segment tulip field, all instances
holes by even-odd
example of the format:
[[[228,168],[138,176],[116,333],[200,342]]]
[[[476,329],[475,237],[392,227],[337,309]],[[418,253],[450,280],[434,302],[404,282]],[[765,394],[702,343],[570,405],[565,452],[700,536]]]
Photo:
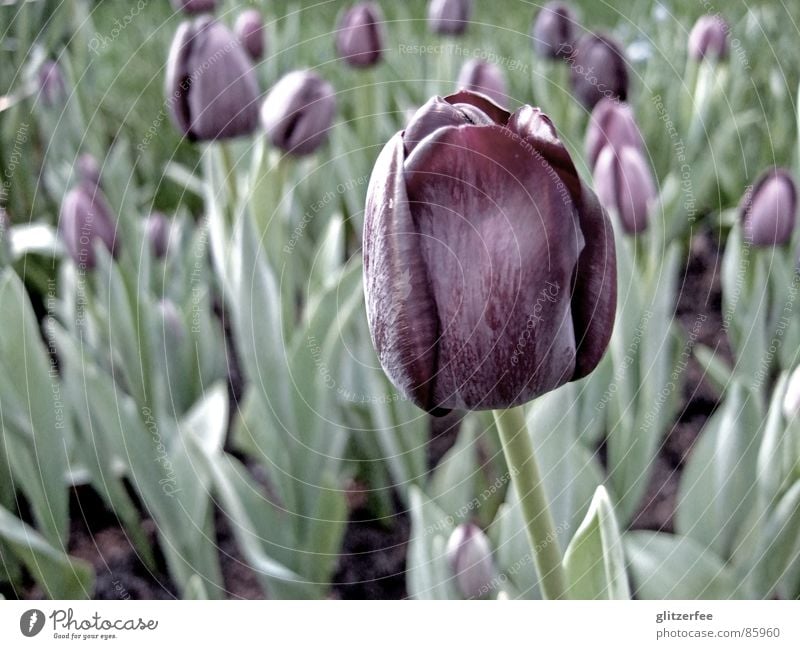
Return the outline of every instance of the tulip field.
[[[797,5],[777,2],[444,0],[130,0],[0,0],[0,599],[435,599],[798,600],[800,593],[800,230],[796,225],[800,171],[800,79]]]

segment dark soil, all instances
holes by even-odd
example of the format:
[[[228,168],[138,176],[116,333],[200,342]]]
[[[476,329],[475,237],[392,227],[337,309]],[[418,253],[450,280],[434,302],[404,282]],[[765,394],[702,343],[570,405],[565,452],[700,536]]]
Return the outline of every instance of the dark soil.
[[[155,573],[142,563],[116,518],[90,487],[73,489],[71,504],[70,554],[88,561],[97,572],[95,599],[170,599],[178,596],[162,565]],[[408,515],[398,514],[388,523],[377,519],[364,507],[364,498],[353,498],[349,524],[345,535],[343,553],[335,576],[332,597],[346,599],[396,599],[405,597],[405,560],[409,530]],[[718,396],[703,378],[703,370],[692,357],[686,370],[677,420],[666,436],[655,464],[647,494],[631,527],[672,532],[678,481],[684,462],[704,424],[716,407]],[[705,230],[694,237],[687,263],[680,279],[681,290],[676,310],[677,319],[687,332],[697,329],[697,341],[713,348],[725,356],[731,357],[722,325],[719,275],[720,251],[713,234]],[[218,540],[225,586],[229,598],[263,598],[264,594],[253,571],[243,561],[224,517],[217,515]],[[458,428],[458,416],[452,415],[433,424],[428,463],[434,467],[454,441]],[[29,582],[21,593],[3,592],[8,597],[38,598],[43,594]],[[235,398],[242,393],[237,364],[233,364],[231,394]],[[155,527],[152,521],[144,520],[143,529],[156,548]]]

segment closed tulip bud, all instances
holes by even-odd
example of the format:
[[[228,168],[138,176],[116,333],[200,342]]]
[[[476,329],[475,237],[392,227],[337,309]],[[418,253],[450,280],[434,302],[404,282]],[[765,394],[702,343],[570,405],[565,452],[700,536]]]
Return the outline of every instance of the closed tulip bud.
[[[569,57],[571,72],[570,76],[573,93],[585,107],[591,109],[604,97],[626,100],[629,82],[628,65],[621,46],[608,36],[588,33],[584,35],[578,42],[576,47]]]
[[[640,233],[648,226],[648,215],[651,203],[657,196],[655,184],[650,168],[641,150],[629,145],[624,145],[618,149],[612,146],[603,147],[594,169],[594,179],[598,197],[602,205],[607,209],[616,211],[625,231],[630,234]]]
[[[276,83],[266,98],[261,110],[262,123],[272,144],[285,152],[297,155],[311,154],[326,140],[336,109],[336,102],[333,86],[313,72],[307,71],[295,71],[286,75]]]
[[[644,142],[638,127],[631,108],[628,104],[607,98],[602,98],[593,109],[587,130],[585,146],[586,154],[590,169],[593,169],[601,150],[609,144],[619,151],[623,146],[628,145],[644,151]]]
[[[184,338],[184,328],[181,317],[177,307],[173,301],[167,298],[159,300],[157,307],[161,320],[161,324],[165,337],[168,342],[173,342],[178,343]]]
[[[90,185],[101,187],[101,172],[99,164],[94,156],[88,153],[84,153],[78,158],[77,165],[77,170],[80,180]]]
[[[60,228],[65,247],[77,266],[86,269],[94,269],[96,262],[95,243],[100,240],[113,255],[117,252],[116,223],[109,206],[97,186],[86,183],[81,183],[67,193],[62,203],[60,217]]]
[[[154,212],[147,217],[145,224],[145,234],[154,256],[160,259],[165,257],[169,248],[171,229],[170,222],[165,215],[159,212]]]
[[[181,11],[188,14],[195,14],[215,11],[216,5],[216,0],[171,0],[171,4],[176,11]]]
[[[235,34],[252,60],[257,61],[261,60],[264,54],[265,48],[264,24],[261,15],[257,9],[248,9],[239,14],[234,27]]]
[[[461,35],[466,31],[470,18],[472,7],[471,0],[430,0],[428,7],[428,24],[431,31],[438,34]]]
[[[252,133],[257,127],[259,91],[257,79],[245,50],[228,28],[208,16],[182,23],[175,36],[168,59],[166,89],[168,102],[173,120],[182,133],[191,140],[210,140],[235,137]]]
[[[478,598],[489,594],[493,587],[493,582],[497,576],[496,570],[492,558],[491,548],[484,532],[474,523],[460,524],[451,534],[446,547],[446,557],[462,595],[468,598]]]
[[[364,229],[364,275],[367,313],[371,335],[382,365],[394,384],[416,405],[438,415],[452,409],[494,409],[515,406],[590,372],[598,363],[610,339],[616,305],[616,265],[612,227],[592,191],[583,184],[551,121],[539,109],[525,106],[510,114],[482,95],[466,91],[428,101],[405,128],[389,141],[376,162],[367,192]]]
[[[573,12],[568,6],[560,2],[550,2],[541,9],[537,15],[533,25],[532,36],[534,43],[534,50],[539,56],[552,59],[562,58],[571,51],[576,39],[577,21]]]
[[[362,2],[348,9],[343,15],[338,27],[336,38],[336,48],[338,55],[353,67],[369,67],[379,62],[382,56],[383,36],[381,29],[382,15],[379,7],[374,2]]]
[[[41,101],[44,106],[51,107],[62,104],[66,99],[66,86],[63,75],[59,66],[55,61],[45,61],[39,69],[38,76],[39,96]]]
[[[797,188],[790,172],[785,169],[776,168],[769,170],[762,175],[750,191],[746,193],[740,205],[740,210],[746,240],[754,246],[765,247],[784,245],[790,241],[794,230],[797,206]]]
[[[478,59],[470,59],[462,66],[457,82],[460,89],[481,93],[501,105],[507,103],[507,92],[505,79],[502,70],[492,63]]]
[[[689,56],[697,62],[704,59],[719,60],[726,58],[728,53],[728,36],[729,28],[726,22],[718,15],[706,15],[699,18],[690,33],[688,43]]]

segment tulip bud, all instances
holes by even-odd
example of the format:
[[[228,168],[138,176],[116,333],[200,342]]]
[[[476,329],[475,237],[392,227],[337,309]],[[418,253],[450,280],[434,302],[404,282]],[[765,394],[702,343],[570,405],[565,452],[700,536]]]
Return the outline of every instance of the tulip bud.
[[[369,67],[379,62],[382,55],[383,37],[381,29],[382,17],[380,9],[374,2],[362,2],[352,7],[345,12],[339,24],[336,39],[336,48],[338,55],[353,67]]]
[[[784,417],[788,420],[800,419],[800,365],[792,373],[789,379],[782,406]]]
[[[60,217],[60,228],[66,248],[76,265],[84,269],[94,269],[96,262],[94,247],[96,241],[100,240],[113,255],[117,252],[116,223],[109,206],[97,186],[81,183],[67,193],[62,203]]]
[[[471,0],[430,0],[428,8],[428,24],[431,31],[438,34],[455,35],[461,35],[467,30],[472,9]]]
[[[39,69],[38,76],[38,83],[41,101],[44,106],[51,107],[61,104],[67,99],[66,86],[63,75],[59,66],[55,61],[45,61]]]
[[[729,28],[726,22],[718,15],[706,15],[699,18],[690,32],[688,43],[688,49],[689,55],[693,60],[698,61],[705,59],[713,59],[720,60],[726,58],[728,53],[728,36]]]
[[[763,173],[752,189],[745,193],[740,206],[740,210],[746,240],[754,246],[765,247],[784,245],[790,241],[794,230],[797,205],[797,189],[791,174],[787,169],[774,168]]]
[[[487,595],[493,588],[492,584],[497,574],[492,558],[491,548],[484,532],[474,523],[461,524],[452,532],[446,547],[446,557],[460,590],[464,597],[471,598],[477,598]]]
[[[579,40],[575,49],[568,57],[571,71],[570,78],[574,94],[585,107],[591,109],[604,97],[626,100],[629,81],[627,63],[621,46],[609,36],[587,33]]]
[[[166,256],[169,246],[171,229],[169,220],[161,212],[154,212],[147,217],[145,224],[145,235],[151,247],[152,253],[156,258],[160,259]]]
[[[459,89],[463,89],[484,94],[498,104],[505,104],[507,100],[506,83],[502,70],[492,63],[478,59],[468,59],[462,67],[457,82]]]
[[[560,2],[550,2],[539,11],[533,25],[532,36],[534,43],[534,50],[539,56],[552,59],[562,58],[571,51],[576,39],[577,21],[573,12],[568,6]]]
[[[262,123],[272,144],[284,151],[296,155],[302,155],[312,153],[326,140],[328,131],[331,127],[336,108],[336,101],[332,85],[311,71],[295,71],[286,75],[276,83],[266,98],[261,110]]]
[[[609,144],[619,151],[624,145],[629,145],[644,151],[644,142],[634,117],[631,107],[626,103],[603,97],[594,107],[587,130],[585,146],[589,168],[593,169],[601,150]]]
[[[234,30],[236,36],[250,57],[254,61],[258,61],[263,58],[265,47],[264,25],[261,15],[257,9],[249,9],[240,13],[235,23]]]
[[[395,385],[416,405],[438,415],[452,409],[498,409],[520,404],[594,370],[610,339],[616,305],[616,268],[613,233],[609,221],[590,189],[583,184],[551,121],[539,109],[525,106],[510,114],[483,95],[463,91],[445,98],[434,97],[419,110],[409,124],[388,142],[377,161],[368,186],[364,228],[364,284],[370,332],[382,366]]]
[[[178,30],[172,44],[167,65],[167,99],[174,123],[190,140],[209,140],[235,137],[252,133],[257,127],[259,90],[257,80],[246,52],[227,27],[209,17],[202,17],[191,21],[184,22]]]
[[[167,339],[173,342],[180,342],[184,335],[184,328],[179,311],[174,302],[167,298],[159,300],[157,307],[160,316],[164,334],[166,335]]]
[[[607,209],[616,211],[625,231],[630,234],[639,233],[647,227],[650,205],[657,195],[655,184],[650,168],[641,151],[631,145],[624,145],[619,149],[607,145],[602,149],[594,169],[594,181],[600,203]]]
[[[78,158],[77,165],[77,169],[78,175],[81,181],[89,185],[100,187],[101,183],[101,174],[100,167],[95,157],[88,153],[84,153]]]
[[[171,0],[171,3],[175,11],[182,11],[188,14],[195,14],[215,11],[216,5],[216,0]]]

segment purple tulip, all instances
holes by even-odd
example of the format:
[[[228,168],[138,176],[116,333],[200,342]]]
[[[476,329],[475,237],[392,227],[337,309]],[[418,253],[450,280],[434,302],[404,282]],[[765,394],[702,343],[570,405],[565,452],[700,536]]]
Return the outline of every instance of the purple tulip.
[[[86,183],[81,183],[67,193],[62,203],[60,217],[60,228],[63,240],[68,252],[76,264],[83,269],[92,270],[96,264],[94,246],[96,241],[100,240],[112,254],[116,254],[118,245],[116,237],[116,223],[109,206],[97,186]]]
[[[657,195],[655,184],[650,168],[641,150],[633,146],[625,144],[618,148],[608,145],[603,148],[594,167],[594,181],[600,203],[607,209],[616,211],[624,230],[630,234],[639,233],[647,227],[650,205]]]
[[[228,28],[208,16],[182,23],[175,36],[168,59],[166,88],[167,100],[173,120],[182,133],[192,140],[210,140],[236,137],[252,133],[257,128],[259,91],[257,79],[245,50]]]
[[[175,11],[181,11],[188,14],[196,14],[210,12],[214,11],[216,7],[216,0],[171,0],[171,3]]]
[[[505,79],[502,70],[492,63],[478,59],[470,59],[462,66],[457,83],[459,88],[482,93],[497,103],[502,105],[507,103],[507,91]]]
[[[558,59],[564,57],[567,52],[571,51],[577,37],[577,20],[572,10],[566,5],[560,2],[550,2],[541,9],[535,19],[532,31],[532,37],[534,41],[534,50],[539,56],[552,59]]]
[[[257,9],[248,9],[239,14],[234,27],[234,31],[237,37],[248,54],[253,61],[260,61],[263,57],[265,49],[265,45],[264,24],[261,15]]]
[[[551,121],[537,108],[523,106],[511,115],[482,95],[463,91],[445,98],[434,97],[425,104],[406,127],[389,141],[377,160],[367,192],[364,231],[364,280],[369,327],[381,364],[395,385],[416,405],[438,415],[452,409],[495,409],[518,405],[592,371],[603,354],[611,335],[616,305],[616,266],[613,233],[608,219],[591,190],[583,184]]]
[[[338,55],[353,67],[369,67],[379,62],[382,56],[383,36],[381,29],[382,15],[379,7],[374,2],[363,2],[353,6],[345,12],[339,24],[336,39],[336,48]]]
[[[578,42],[574,50],[570,51],[568,57],[571,72],[570,79],[574,94],[585,107],[591,109],[604,97],[626,100],[629,82],[628,67],[622,48],[617,42],[605,35],[587,33]]]
[[[100,166],[96,158],[87,152],[79,156],[76,164],[78,175],[81,181],[94,186],[101,187],[101,171]]]
[[[706,15],[699,18],[690,32],[688,43],[689,56],[694,60],[713,59],[720,60],[726,58],[728,53],[728,36],[729,28],[726,22],[718,15]]]
[[[54,61],[50,60],[43,63],[40,68],[37,76],[41,102],[44,106],[51,107],[63,104],[67,96],[65,80],[58,64]]]
[[[787,169],[775,168],[763,173],[751,190],[746,193],[740,205],[740,212],[743,223],[746,240],[754,246],[763,247],[779,246],[790,242],[795,224],[797,205],[797,189],[791,173]]]
[[[491,548],[484,532],[475,523],[466,523],[458,526],[452,533],[447,544],[445,554],[459,588],[464,597],[471,598],[479,598],[488,594],[494,589],[494,582],[498,575],[493,562]]]
[[[472,9],[471,0],[430,0],[428,8],[428,24],[431,31],[438,34],[457,35],[463,34],[468,26]]]
[[[276,83],[264,101],[261,112],[262,123],[272,144],[284,151],[296,155],[302,155],[312,153],[325,141],[336,111],[336,101],[333,86],[313,72],[307,71],[295,71],[286,75]]]
[[[170,240],[171,228],[170,222],[165,215],[159,212],[154,212],[147,217],[145,224],[145,234],[154,256],[159,259],[164,258],[168,252]]]
[[[645,145],[630,106],[626,103],[606,98],[602,98],[594,107],[587,130],[585,146],[586,154],[590,169],[593,169],[601,150],[607,145],[610,144],[619,150],[625,145],[630,145],[644,151]]]

